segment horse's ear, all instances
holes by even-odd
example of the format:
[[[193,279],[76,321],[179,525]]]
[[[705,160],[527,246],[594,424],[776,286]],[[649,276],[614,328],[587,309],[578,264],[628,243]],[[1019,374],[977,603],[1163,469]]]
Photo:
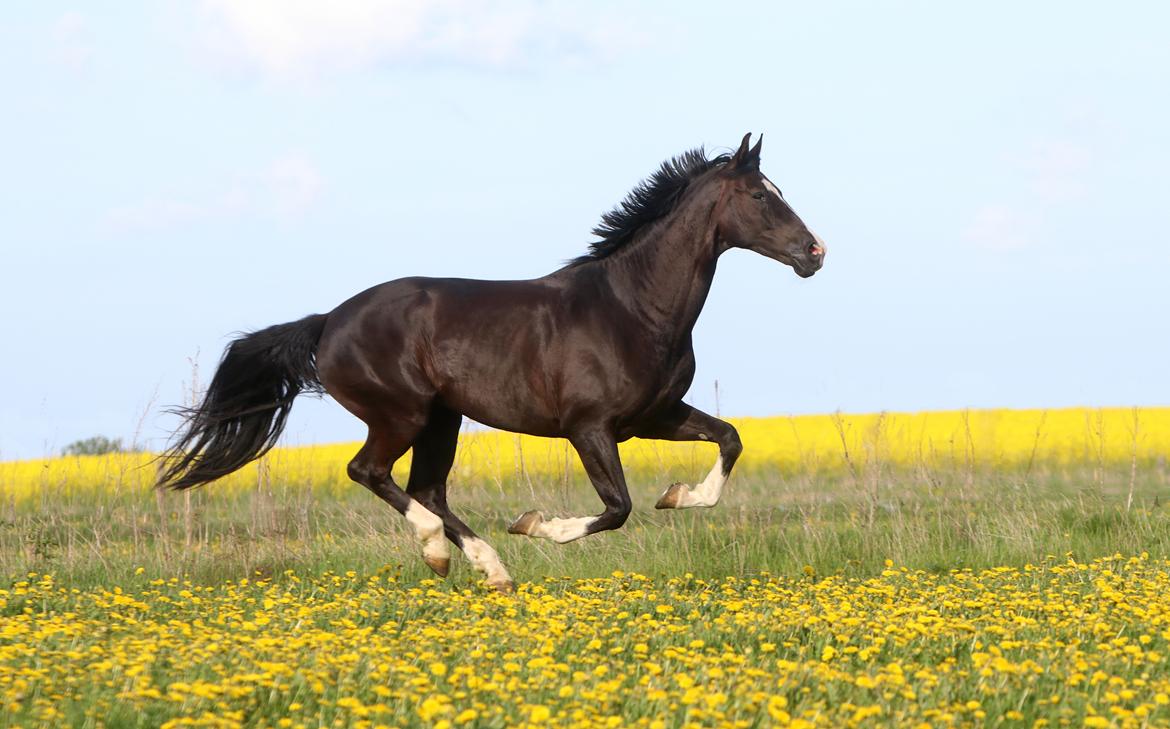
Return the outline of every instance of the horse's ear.
[[[738,149],[732,158],[728,166],[729,169],[736,172],[758,170],[760,162],[760,153],[762,142],[762,134],[754,147],[749,147],[751,133],[750,132],[744,136]]]

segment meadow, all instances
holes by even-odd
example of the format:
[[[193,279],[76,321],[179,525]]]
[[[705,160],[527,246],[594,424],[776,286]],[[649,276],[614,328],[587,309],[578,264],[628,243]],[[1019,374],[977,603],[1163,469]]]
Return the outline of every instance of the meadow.
[[[457,553],[446,581],[429,574],[405,521],[344,476],[344,466],[357,444],[278,449],[257,464],[203,490],[178,494],[154,492],[149,454],[128,454],[0,463],[0,726],[516,726],[1170,726],[1170,562],[1170,465],[1170,409],[1074,409],[817,416],[736,420],[746,451],[718,507],[659,513],[651,505],[666,484],[702,477],[715,457],[713,445],[632,441],[622,448],[636,510],[623,529],[563,546],[505,534],[507,522],[530,507],[555,516],[594,513],[598,502],[564,443],[497,433],[466,432],[451,477],[451,505],[496,548],[518,582],[513,596],[488,592]]]

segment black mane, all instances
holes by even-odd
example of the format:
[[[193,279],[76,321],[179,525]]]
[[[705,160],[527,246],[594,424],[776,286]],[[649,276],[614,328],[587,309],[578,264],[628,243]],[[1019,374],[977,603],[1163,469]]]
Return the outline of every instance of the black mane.
[[[655,173],[638,184],[619,205],[603,215],[599,224],[591,232],[600,239],[590,243],[588,252],[570,261],[568,265],[573,266],[605,258],[629,243],[644,226],[668,214],[674,207],[691,181],[703,173],[729,161],[730,155],[724,154],[708,159],[702,146],[698,147],[663,162]]]

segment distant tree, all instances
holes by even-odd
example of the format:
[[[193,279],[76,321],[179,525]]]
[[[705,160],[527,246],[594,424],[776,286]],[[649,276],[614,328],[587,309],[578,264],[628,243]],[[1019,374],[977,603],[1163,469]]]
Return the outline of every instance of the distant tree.
[[[89,455],[102,455],[110,453],[126,452],[130,449],[123,447],[122,438],[111,439],[100,435],[76,441],[66,446],[63,450],[63,454],[76,456]]]

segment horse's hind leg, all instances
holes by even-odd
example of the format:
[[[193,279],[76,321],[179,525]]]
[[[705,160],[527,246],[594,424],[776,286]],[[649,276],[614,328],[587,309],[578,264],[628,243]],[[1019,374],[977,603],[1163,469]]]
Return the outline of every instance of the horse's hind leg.
[[[380,421],[369,423],[369,433],[366,442],[348,466],[347,470],[351,479],[363,485],[406,517],[413,527],[417,536],[422,543],[424,560],[434,569],[438,565],[446,565],[449,560],[449,548],[443,534],[444,526],[440,517],[398,488],[391,476],[391,467],[407,450],[422,429],[423,421],[421,417],[417,419],[404,418],[392,424]]]
[[[462,415],[435,402],[426,424],[414,442],[410,475],[406,493],[441,518],[446,536],[462,550],[477,569],[483,573],[489,586],[502,591],[510,591],[513,586],[512,580],[493,548],[479,537],[463,522],[450,511],[446,495],[446,481],[454,460]],[[445,577],[449,563],[445,560],[439,564],[427,563],[439,574]]]

